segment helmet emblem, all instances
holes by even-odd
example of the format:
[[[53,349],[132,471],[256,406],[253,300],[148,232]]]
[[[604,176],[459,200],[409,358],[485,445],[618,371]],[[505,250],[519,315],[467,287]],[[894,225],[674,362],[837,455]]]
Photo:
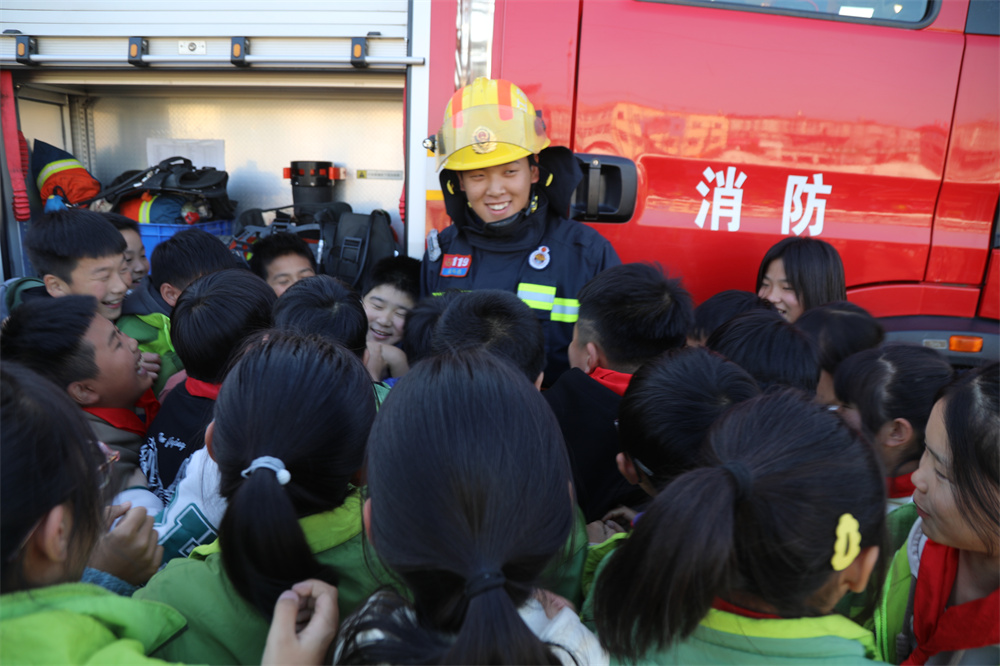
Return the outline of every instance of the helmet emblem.
[[[485,154],[490,153],[497,149],[497,144],[493,132],[488,128],[484,126],[479,126],[473,133],[473,141],[472,147],[475,152],[479,154]]]

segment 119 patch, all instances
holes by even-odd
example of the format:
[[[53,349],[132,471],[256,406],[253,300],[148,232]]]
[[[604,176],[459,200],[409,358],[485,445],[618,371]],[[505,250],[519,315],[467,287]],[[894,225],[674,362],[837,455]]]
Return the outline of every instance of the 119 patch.
[[[442,261],[440,275],[442,277],[454,277],[461,278],[467,276],[471,265],[471,255],[462,255],[444,254]]]

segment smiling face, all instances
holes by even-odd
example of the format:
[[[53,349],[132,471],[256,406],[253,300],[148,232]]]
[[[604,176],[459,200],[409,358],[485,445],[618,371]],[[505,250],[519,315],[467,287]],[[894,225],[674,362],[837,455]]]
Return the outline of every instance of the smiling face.
[[[539,181],[539,172],[537,166],[531,166],[527,157],[505,164],[468,171],[458,172],[461,189],[465,192],[471,207],[476,214],[487,224],[501,221],[514,215],[527,207],[531,193],[531,185]]]
[[[279,297],[290,287],[298,281],[307,277],[312,277],[316,275],[309,260],[299,254],[285,254],[274,259],[266,266],[267,282]]]
[[[413,298],[407,293],[388,284],[384,284],[373,288],[364,296],[363,305],[369,324],[367,340],[395,346],[402,338],[407,314],[414,305]]]
[[[957,505],[952,469],[952,452],[944,421],[945,400],[940,400],[935,404],[930,416],[925,433],[926,447],[918,468],[911,477],[916,489],[912,497],[918,513],[923,520],[923,532],[935,542],[962,550],[986,553],[989,549],[967,520],[968,516]]]
[[[124,297],[131,284],[130,272],[124,256],[121,253],[100,258],[81,258],[72,272],[68,283],[57,279],[55,288],[58,293],[49,292],[54,296],[59,296],[73,294],[94,296],[98,301],[98,313],[110,320],[116,320],[120,315]]]
[[[96,397],[98,401],[88,406],[103,407],[131,407],[152,384],[153,379],[141,365],[141,356],[135,340],[119,331],[112,322],[101,316],[95,316],[85,336],[85,340],[93,347],[95,363],[98,369],[97,376],[84,382]]]
[[[795,321],[804,311],[799,298],[786,275],[783,260],[779,258],[770,262],[758,292],[759,297],[772,303],[777,311],[791,323]]]
[[[124,228],[119,231],[126,241],[127,245],[124,255],[131,279],[133,289],[149,274],[149,263],[146,256],[146,252],[140,235],[133,230],[128,228]]]

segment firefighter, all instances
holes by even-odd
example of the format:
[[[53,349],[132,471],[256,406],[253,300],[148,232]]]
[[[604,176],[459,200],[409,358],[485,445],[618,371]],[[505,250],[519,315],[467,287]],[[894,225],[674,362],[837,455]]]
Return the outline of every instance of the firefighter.
[[[441,129],[424,144],[436,153],[445,205],[453,224],[439,233],[433,229],[428,236],[421,276],[421,295],[439,294],[447,290],[502,289],[516,293],[542,322],[546,344],[545,386],[551,385],[568,366],[567,351],[578,315],[577,291],[602,270],[621,263],[610,243],[590,227],[567,218],[571,197],[583,174],[573,153],[565,147],[550,147],[543,120],[523,91],[507,80],[480,78],[456,92],[448,103]]]

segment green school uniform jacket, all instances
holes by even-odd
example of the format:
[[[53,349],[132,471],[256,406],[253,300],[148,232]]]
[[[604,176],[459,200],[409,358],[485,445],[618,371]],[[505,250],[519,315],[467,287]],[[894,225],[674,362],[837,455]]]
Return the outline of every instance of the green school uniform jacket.
[[[792,619],[754,619],[718,610],[712,608],[691,636],[663,651],[647,655],[640,659],[639,664],[682,664],[686,665],[709,664],[826,664],[833,665],[866,664],[875,658],[874,636],[867,630],[839,615]]]
[[[582,511],[577,507],[575,511],[575,522],[569,537],[562,550],[542,573],[540,579],[540,586],[568,599],[578,608],[583,601],[582,580],[587,553],[587,541],[586,526]]]
[[[0,664],[93,664],[98,665],[161,663],[146,656],[183,629],[185,622],[178,612],[164,605],[122,597],[94,585],[83,583],[70,583],[0,596]]]
[[[217,541],[195,549],[189,558],[173,560],[132,597],[160,601],[177,609],[187,619],[188,629],[153,655],[169,661],[216,664],[260,664],[270,624],[233,587],[223,569],[220,547]],[[333,568],[339,574],[338,603],[341,618],[345,618],[373,592],[388,580],[388,576],[377,562],[372,551],[364,552],[360,491],[355,491],[335,510],[302,518],[299,523],[318,561]]]
[[[864,664],[876,659],[875,640],[872,632],[839,615],[791,619],[758,619],[745,617],[712,608],[691,636],[662,651],[646,655],[637,662],[643,664],[838,664]],[[596,632],[594,621],[594,586],[590,585],[580,618],[586,626]],[[620,539],[606,542],[607,546],[596,553],[603,556],[596,568],[595,579],[599,578],[615,549],[624,542]],[[612,658],[612,663],[621,663]]]
[[[184,368],[174,348],[170,336],[170,320],[168,316],[158,312],[146,314],[122,314],[116,323],[120,330],[137,341],[140,351],[158,353],[161,361],[161,369],[153,386],[154,394],[159,395],[169,378]]]

